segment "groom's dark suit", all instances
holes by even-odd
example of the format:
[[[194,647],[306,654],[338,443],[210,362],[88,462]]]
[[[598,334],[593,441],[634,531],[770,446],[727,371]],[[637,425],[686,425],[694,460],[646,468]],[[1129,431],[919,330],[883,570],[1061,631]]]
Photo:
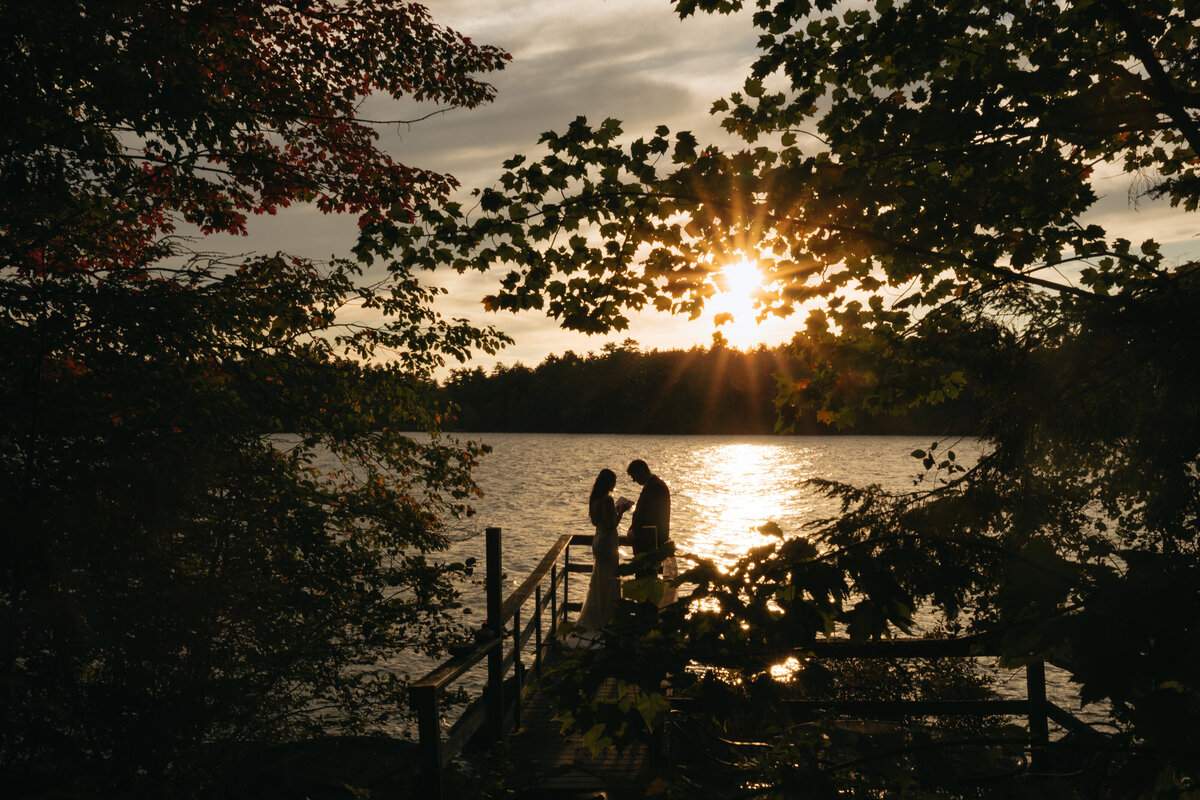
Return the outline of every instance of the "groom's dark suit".
[[[653,551],[667,542],[670,537],[670,493],[666,484],[655,475],[651,475],[643,486],[633,513],[630,530],[633,552],[637,554]],[[656,539],[652,541],[642,533],[645,526],[655,526]]]

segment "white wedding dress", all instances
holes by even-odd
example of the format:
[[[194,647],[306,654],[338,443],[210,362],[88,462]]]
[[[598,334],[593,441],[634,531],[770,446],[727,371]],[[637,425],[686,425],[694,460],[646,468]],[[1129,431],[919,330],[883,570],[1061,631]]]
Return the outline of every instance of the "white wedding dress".
[[[620,591],[620,581],[617,574],[618,560],[618,526],[620,517],[610,494],[598,499],[589,511],[596,528],[593,543],[593,569],[587,594],[577,621],[576,634],[571,637],[586,640],[573,645],[586,644],[612,617]]]

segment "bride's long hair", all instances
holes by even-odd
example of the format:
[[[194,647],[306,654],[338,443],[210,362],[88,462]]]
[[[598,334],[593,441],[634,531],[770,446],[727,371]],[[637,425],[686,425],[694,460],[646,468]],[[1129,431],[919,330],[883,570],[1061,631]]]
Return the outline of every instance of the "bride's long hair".
[[[598,516],[597,501],[607,495],[616,487],[616,475],[612,470],[605,468],[600,471],[593,485],[589,499],[589,518],[593,524],[598,524]]]

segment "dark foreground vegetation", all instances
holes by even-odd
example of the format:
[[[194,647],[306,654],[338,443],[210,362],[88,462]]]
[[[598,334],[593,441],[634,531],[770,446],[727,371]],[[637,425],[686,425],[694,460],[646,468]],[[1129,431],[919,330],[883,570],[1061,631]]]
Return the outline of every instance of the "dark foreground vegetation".
[[[421,7],[401,2],[78,2],[0,3],[0,98],[8,110],[0,120],[0,782],[5,797],[212,797],[228,768],[288,740],[379,731],[406,716],[406,682],[384,663],[401,652],[440,652],[455,633],[458,588],[471,566],[427,559],[445,544],[440,520],[465,512],[478,446],[438,440],[420,446],[396,430],[436,430],[436,411],[419,391],[439,361],[497,347],[506,339],[494,331],[438,318],[429,292],[392,264],[372,225],[395,207],[445,200],[453,179],[396,163],[377,146],[372,127],[355,119],[357,104],[371,91],[470,108],[493,96],[481,75],[503,66],[508,56],[436,25]],[[359,256],[324,263],[285,254],[226,255],[207,250],[183,233],[243,233],[249,217],[300,202],[360,216]],[[380,310],[372,324],[339,326],[336,314],[348,303]],[[263,434],[284,428],[298,435],[272,444]],[[338,468],[316,469],[313,459],[333,456]],[[361,274],[372,257],[378,270],[368,281]]]

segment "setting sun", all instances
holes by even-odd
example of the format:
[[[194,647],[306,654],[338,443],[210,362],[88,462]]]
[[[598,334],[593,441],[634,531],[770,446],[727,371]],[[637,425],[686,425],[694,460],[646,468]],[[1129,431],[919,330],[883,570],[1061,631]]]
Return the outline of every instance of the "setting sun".
[[[762,287],[762,275],[755,263],[745,260],[727,263],[717,275],[717,284],[720,291],[712,298],[711,307],[714,313],[713,320],[717,328],[731,345],[742,349],[754,346],[763,340],[757,325],[753,294]]]

